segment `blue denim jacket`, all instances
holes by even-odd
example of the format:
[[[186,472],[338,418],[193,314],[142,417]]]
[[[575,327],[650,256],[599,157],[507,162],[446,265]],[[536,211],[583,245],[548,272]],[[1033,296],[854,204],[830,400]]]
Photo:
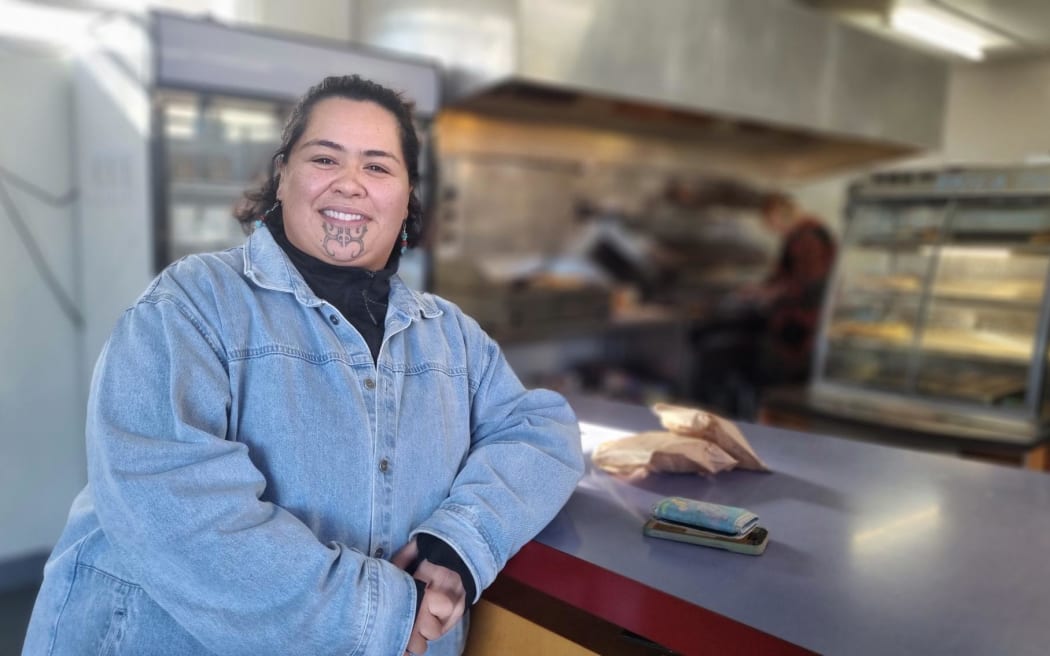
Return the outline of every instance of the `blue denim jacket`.
[[[119,321],[99,359],[93,378],[86,429],[89,483],[74,502],[67,526],[49,561],[24,648],[24,654],[310,654],[401,656],[416,614],[413,579],[387,560],[415,534],[423,531],[442,538],[460,554],[481,589],[490,584],[510,556],[549,522],[570,495],[583,470],[577,422],[563,398],[548,390],[525,391],[494,342],[456,306],[437,297],[412,291],[394,276],[378,366],[362,338],[334,308],[313,294],[266,229],[259,229],[239,249],[185,258],[166,269]],[[430,656],[461,653],[466,621],[429,647]]]

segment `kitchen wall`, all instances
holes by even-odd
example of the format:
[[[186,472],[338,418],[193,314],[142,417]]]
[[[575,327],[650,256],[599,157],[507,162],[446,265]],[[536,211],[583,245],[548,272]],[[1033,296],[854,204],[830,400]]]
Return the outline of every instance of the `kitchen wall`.
[[[620,215],[637,224],[650,224],[660,220],[653,212],[672,180],[732,179],[758,190],[768,188],[768,182],[759,177],[748,178],[747,166],[668,139],[630,135],[605,129],[499,118],[454,109],[444,111],[435,126],[435,138],[441,163],[435,230],[435,247],[437,259],[493,254],[534,253],[553,255],[565,250],[584,228],[581,215]]]
[[[234,0],[234,13],[238,21],[247,24],[255,24],[268,29],[276,29],[342,41],[349,40],[356,6],[355,2],[344,0],[309,0],[309,2],[290,2],[286,0]]]
[[[1050,56],[992,63],[981,66],[959,65],[952,71],[949,108],[946,117],[944,144],[940,152],[921,161],[948,163],[1013,164],[1037,157],[1050,158]]]
[[[689,379],[682,322],[671,320],[718,298],[718,293],[748,274],[763,275],[776,248],[772,236],[758,225],[756,208],[674,207],[666,199],[671,182],[699,185],[733,180],[733,186],[752,189],[752,203],[769,184],[737,161],[679,141],[578,125],[499,117],[461,109],[445,109],[433,129],[441,164],[432,236],[435,256],[434,290],[459,304],[503,343],[504,354],[525,383],[570,389],[580,384],[624,387],[616,393],[645,396],[683,394]],[[676,309],[663,311],[664,320],[629,323],[607,321],[609,291],[576,287],[586,277],[586,259],[598,238],[623,239],[647,251],[646,243],[659,240],[659,252],[676,256],[675,283],[651,286]],[[542,266],[566,287],[524,293],[498,274],[525,270],[529,266]],[[640,280],[629,295],[644,301],[648,285]],[[643,257],[655,271],[658,257]]]
[[[706,157],[703,152],[658,139],[646,139],[604,130],[493,118],[467,112],[446,110],[435,125],[435,137],[441,162],[436,249],[439,258],[485,253],[537,252],[552,256],[580,229],[575,220],[580,204],[586,204],[598,212],[643,215],[671,178],[710,175],[725,171],[726,163]]]

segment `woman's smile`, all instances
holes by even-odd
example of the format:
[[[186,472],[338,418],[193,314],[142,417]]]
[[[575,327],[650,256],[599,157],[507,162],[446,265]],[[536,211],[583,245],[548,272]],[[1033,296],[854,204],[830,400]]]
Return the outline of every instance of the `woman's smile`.
[[[397,119],[386,109],[375,103],[330,97],[317,103],[302,135],[280,166],[277,196],[281,202],[283,222],[288,239],[303,252],[331,264],[354,266],[376,271],[385,267],[405,225],[411,193],[407,169],[404,164]]]
[[[322,215],[327,218],[337,222],[344,223],[362,222],[368,219],[363,214],[344,212],[336,210],[327,209],[322,211]]]

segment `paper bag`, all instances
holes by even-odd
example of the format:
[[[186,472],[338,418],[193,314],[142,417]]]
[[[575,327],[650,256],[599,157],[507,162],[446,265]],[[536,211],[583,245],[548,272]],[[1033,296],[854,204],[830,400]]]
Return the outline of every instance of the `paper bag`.
[[[705,440],[662,431],[650,431],[599,444],[592,455],[593,464],[604,471],[621,476],[638,476],[653,472],[688,473],[715,473],[732,468],[737,465],[737,461],[716,444]]]
[[[745,437],[733,423],[721,417],[703,410],[663,403],[658,403],[652,406],[653,412],[659,416],[662,426],[675,434],[699,438],[715,443],[739,463],[740,468],[757,471],[769,471],[768,467],[757,455]]]

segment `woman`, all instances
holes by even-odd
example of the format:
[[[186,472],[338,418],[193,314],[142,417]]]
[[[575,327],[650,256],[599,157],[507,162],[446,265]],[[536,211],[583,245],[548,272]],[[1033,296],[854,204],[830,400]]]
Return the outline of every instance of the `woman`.
[[[831,233],[813,216],[800,213],[790,197],[773,193],[763,205],[763,218],[768,228],[782,239],[775,267],[762,286],[754,292],[753,299],[763,311],[766,322],[760,365],[759,384],[766,385],[805,382],[809,377],[813,350],[825,288],[834,264],[836,245]]]
[[[762,282],[737,289],[724,300],[713,318],[695,329],[692,336],[697,354],[692,391],[697,401],[740,419],[753,420],[757,417],[762,390],[773,386],[804,383],[809,377],[825,287],[835,261],[836,246],[833,236],[815,217],[801,214],[790,196],[774,192],[766,196],[761,205],[761,215],[764,227],[780,239],[780,248],[772,271]]]
[[[24,654],[345,654],[460,653],[467,631],[462,616],[510,557],[557,513],[583,472],[578,426],[565,400],[548,390],[525,391],[491,339],[447,300],[409,290],[396,275],[400,253],[419,236],[418,145],[408,105],[395,92],[354,76],[327,79],[307,92],[289,118],[267,182],[249,197],[256,210],[242,213],[241,221],[261,221],[243,246],[220,253],[188,257],[166,268],[119,321],[96,364],[87,418],[88,484],[74,502],[66,529],[49,560],[27,637]]]

